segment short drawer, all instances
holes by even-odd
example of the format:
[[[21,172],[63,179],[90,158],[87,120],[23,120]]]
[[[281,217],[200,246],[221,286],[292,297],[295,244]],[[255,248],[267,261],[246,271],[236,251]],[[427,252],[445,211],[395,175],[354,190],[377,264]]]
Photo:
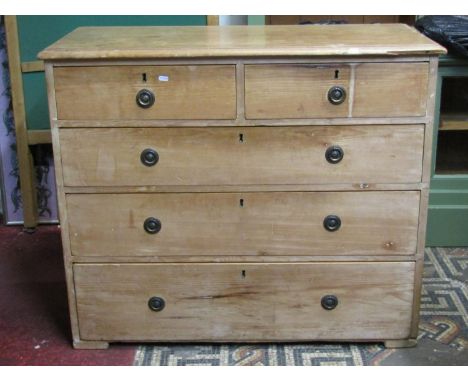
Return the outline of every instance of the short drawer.
[[[428,86],[429,64],[421,62],[409,63],[397,62],[393,63],[361,63],[338,66],[332,65],[327,66],[291,64],[285,65],[245,65],[245,111],[247,119],[308,118],[376,117],[400,117],[425,116]]]
[[[127,340],[150,341],[223,341],[365,340],[400,339],[409,337],[413,297],[414,262],[377,262],[373,263],[235,264],[74,264],[74,275],[80,335],[81,339],[114,341]]]
[[[236,119],[236,98],[235,65],[175,65],[173,66],[107,66],[85,67],[58,67],[54,69],[54,78],[58,118],[64,120],[83,120],[186,119]]]
[[[60,129],[60,137],[64,182],[65,186],[140,186],[163,185],[275,185],[350,183],[415,183],[421,181],[424,129],[424,125],[371,125],[367,126],[347,126],[243,127],[181,128],[128,128]]]
[[[221,258],[229,256],[292,255],[376,255],[415,254],[416,247],[420,193],[416,191],[360,191],[354,192],[267,192],[223,193],[89,194],[67,194],[66,200],[72,255],[77,256],[174,256],[181,259],[190,256],[209,256]]]
[[[287,64],[269,65],[245,65],[245,114],[247,119],[298,118],[315,118],[348,117],[349,111],[350,65],[332,65],[328,66],[308,64]],[[339,89],[341,96],[330,100],[328,94],[332,95],[333,89]]]

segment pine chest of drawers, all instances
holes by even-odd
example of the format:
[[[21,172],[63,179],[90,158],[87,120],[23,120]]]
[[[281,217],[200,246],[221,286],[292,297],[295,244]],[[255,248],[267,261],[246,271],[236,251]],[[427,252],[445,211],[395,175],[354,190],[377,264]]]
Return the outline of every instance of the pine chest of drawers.
[[[416,343],[430,168],[437,56],[445,50],[405,25],[339,25],[331,26],[79,28],[39,54],[45,60],[73,341],[76,348],[96,348],[120,341],[385,341],[387,346],[408,346]]]

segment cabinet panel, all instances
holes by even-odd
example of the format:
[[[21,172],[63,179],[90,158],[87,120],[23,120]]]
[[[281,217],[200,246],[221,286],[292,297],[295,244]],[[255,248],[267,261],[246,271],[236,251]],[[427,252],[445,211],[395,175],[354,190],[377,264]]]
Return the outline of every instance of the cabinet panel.
[[[341,126],[322,127],[318,126],[177,128],[137,128],[61,129],[60,135],[64,180],[65,186],[140,186],[163,185],[276,185],[350,183],[416,183],[421,181],[424,129],[423,125]],[[146,160],[144,154],[150,155]]]
[[[72,255],[79,256],[194,256],[323,255],[378,255],[415,254],[416,247],[420,193],[415,191],[398,192],[363,191],[359,192],[281,192],[203,193],[115,194],[67,194],[67,206]],[[159,226],[158,232],[148,234],[145,224],[148,218],[157,218]]]
[[[376,339],[400,339],[409,335],[413,286],[414,262],[396,263],[381,263],[251,264],[185,264],[181,265],[141,264],[74,265],[74,274],[81,337],[86,340],[217,341],[325,340]],[[329,296],[329,301],[324,301],[324,296]]]
[[[176,65],[174,66],[108,66],[86,67],[58,67],[54,69],[54,76],[58,118],[68,120],[167,119],[236,119],[236,98],[235,65]],[[152,94],[153,100],[145,99],[145,94]]]

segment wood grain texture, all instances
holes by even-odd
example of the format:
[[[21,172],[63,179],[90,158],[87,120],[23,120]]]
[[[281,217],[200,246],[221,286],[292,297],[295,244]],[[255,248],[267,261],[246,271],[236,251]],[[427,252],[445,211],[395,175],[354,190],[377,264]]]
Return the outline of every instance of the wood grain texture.
[[[428,213],[429,195],[429,189],[421,190],[420,205],[420,210],[418,222],[418,238],[416,252],[418,258],[415,265],[414,291],[413,315],[411,329],[411,337],[417,338],[419,331],[419,324],[420,310],[422,287],[422,281],[424,269],[424,255],[426,239],[426,233]],[[428,146],[426,146],[430,151],[432,148],[432,143]],[[424,165],[430,167],[430,160]],[[432,131],[430,133],[432,136]]]
[[[419,192],[364,192],[290,193],[285,192],[265,193],[132,194],[67,194],[67,206],[72,254],[76,256],[133,256],[156,255],[201,256],[350,255],[373,255],[414,254],[416,247],[419,206]],[[147,234],[143,228],[144,220],[149,217],[155,217],[161,221],[162,229],[158,234]],[[326,231],[323,225],[324,218],[329,215],[338,215],[343,223],[337,232]]]
[[[445,130],[449,131],[460,130],[468,130],[468,113],[441,113],[439,130]]]
[[[428,91],[429,65],[425,63],[362,63],[356,65],[354,96],[354,100],[352,114],[353,117],[394,117],[425,116]]]
[[[57,125],[61,128],[91,128],[114,127],[122,128],[163,127],[210,127],[235,126],[239,127],[272,126],[333,126],[356,125],[390,125],[425,124],[429,122],[430,118],[425,117],[398,117],[358,118],[345,117],[341,118],[319,118],[313,119],[299,118],[295,119],[291,118],[285,119],[256,119],[246,120],[240,117],[236,120],[170,120],[166,119],[162,120],[120,120],[116,119],[108,120],[61,120],[57,121]]]
[[[413,314],[411,326],[411,337],[417,338],[419,331],[420,307],[421,302],[422,282],[424,267],[424,253],[426,242],[426,236],[429,200],[429,189],[421,190],[419,223],[418,230],[417,254],[418,258],[415,265],[414,292]],[[429,185],[431,177],[431,169],[433,150],[433,141],[434,117],[436,98],[438,60],[437,58],[431,58],[429,65],[430,69],[429,76],[428,90],[427,111],[427,115],[431,118],[426,125],[426,130],[424,147],[423,168],[423,175],[422,180]]]
[[[384,341],[384,345],[387,349],[402,348],[409,348],[417,346],[417,338],[408,338],[410,339],[394,340],[388,340]]]
[[[44,129],[42,130],[28,130],[28,141],[29,145],[47,144],[51,144],[52,142],[51,132],[50,129]]]
[[[412,255],[394,255],[390,256],[374,255],[327,255],[273,256],[264,255],[252,256],[224,256],[226,255],[212,256],[182,256],[176,255],[162,256],[158,255],[140,256],[98,256],[73,256],[73,263],[181,263],[179,264],[188,263],[276,263],[281,262],[306,263],[329,262],[366,262],[377,261],[381,262],[410,261],[417,261],[418,255]]]
[[[245,121],[245,66],[244,61],[240,60],[236,62],[236,87],[237,101],[236,99],[237,105],[237,116],[235,121],[229,121],[231,122],[235,122],[235,124],[243,124]]]
[[[178,66],[109,66],[83,67],[59,67],[55,69],[55,84],[58,118],[75,120],[92,119],[102,120],[127,119],[236,119],[236,74],[234,65],[180,65]],[[155,105],[145,109],[138,106],[136,102],[136,94],[143,89],[148,89],[155,94]]]
[[[393,117],[426,116],[426,110],[429,64],[416,62],[412,63],[365,63],[325,65],[302,64],[280,65],[245,65],[245,106],[247,119],[283,118],[335,118],[351,116],[358,117]],[[347,99],[341,105],[332,105],[327,98],[327,92],[333,86],[341,86],[347,91]]]
[[[286,192],[311,191],[360,191],[364,192],[371,191],[410,191],[428,189],[429,187],[427,183],[338,183],[318,184],[269,185],[213,185],[177,186],[172,185],[167,186],[92,186],[64,187],[65,193],[90,194],[98,194],[111,192],[116,194],[127,193],[191,193],[236,192],[269,192],[282,191]]]
[[[245,65],[245,113],[247,119],[284,118],[311,118],[344,117],[348,116],[349,106],[347,100],[339,105],[332,105],[327,98],[327,92],[334,86],[342,86],[349,95],[350,66],[337,64],[325,66],[309,64],[292,64],[290,65]]]
[[[428,184],[430,183],[432,171],[431,171],[433,151],[434,121],[435,108],[438,76],[438,58],[431,58],[429,65],[429,78],[428,87],[427,108],[426,113],[429,118],[428,122],[426,124],[426,129],[424,146],[423,169],[423,175],[422,180]],[[426,204],[425,208],[427,208]]]
[[[375,263],[260,264],[121,264],[95,265],[75,264],[74,270],[81,335],[83,339],[111,341],[120,340],[177,341],[181,340],[212,341],[299,340],[400,339],[408,337],[411,314],[414,263],[410,262]],[[338,298],[338,306],[333,310],[327,311],[321,307],[321,297],[332,294]],[[166,305],[162,311],[155,312],[148,309],[148,300],[153,296],[163,297]]]
[[[74,341],[73,344],[74,349],[84,350],[99,349],[108,349],[109,345],[109,343],[108,342],[100,341],[89,341],[77,340],[79,341]]]
[[[54,75],[54,70],[51,64],[45,63],[45,74],[47,86],[47,91],[50,121],[51,127],[51,134],[53,150],[54,168],[57,192],[58,211],[59,215],[63,254],[67,292],[68,304],[70,316],[70,324],[73,341],[74,344],[80,342],[79,325],[77,316],[75,290],[73,276],[72,259],[68,226],[68,220],[65,195],[63,187],[63,180],[59,136],[59,130],[56,123],[57,119],[57,114],[55,98]]]
[[[40,72],[44,71],[44,62],[39,60],[35,61],[30,61],[21,63],[21,70],[23,73]]]
[[[219,26],[219,15],[207,15],[207,25],[210,26]]]
[[[61,129],[60,135],[65,186],[140,186],[169,185],[177,186],[190,185],[280,185],[303,184],[371,183],[416,183],[421,181],[421,164],[423,152],[424,125],[380,126],[367,126],[300,127],[178,128],[140,128]],[[334,145],[340,146],[344,152],[343,160],[335,165],[326,161],[325,154],[327,148]],[[159,155],[159,163],[150,167],[143,165],[140,159],[141,152],[148,148],[154,149]]]
[[[83,27],[77,29],[39,53],[39,58],[45,60],[68,59],[135,58],[213,57],[272,56],[335,56],[418,55],[433,55],[446,53],[444,48],[418,32],[414,29],[402,24],[376,24],[372,25],[310,25],[288,26],[248,26],[196,27]]]
[[[401,56],[397,55],[390,55],[386,56],[345,56],[341,57],[327,56],[314,56],[310,57],[304,56],[288,56],[254,57],[242,56],[244,57],[199,57],[189,58],[185,57],[177,58],[154,58],[140,59],[122,58],[113,60],[105,59],[79,60],[81,59],[61,60],[55,60],[49,62],[55,67],[74,67],[78,66],[83,67],[108,66],[119,66],[140,65],[144,66],[161,65],[191,65],[235,65],[238,63],[253,64],[329,64],[368,63],[373,62],[377,63],[386,62],[428,62],[432,58],[438,59],[438,56],[409,55]]]

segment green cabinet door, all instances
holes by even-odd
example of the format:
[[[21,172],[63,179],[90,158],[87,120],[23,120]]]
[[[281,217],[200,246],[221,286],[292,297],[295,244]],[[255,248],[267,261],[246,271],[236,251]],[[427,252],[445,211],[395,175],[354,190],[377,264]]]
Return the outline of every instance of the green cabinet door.
[[[432,173],[430,191],[426,246],[468,246],[468,60],[443,57],[440,62],[436,98],[433,150]]]

